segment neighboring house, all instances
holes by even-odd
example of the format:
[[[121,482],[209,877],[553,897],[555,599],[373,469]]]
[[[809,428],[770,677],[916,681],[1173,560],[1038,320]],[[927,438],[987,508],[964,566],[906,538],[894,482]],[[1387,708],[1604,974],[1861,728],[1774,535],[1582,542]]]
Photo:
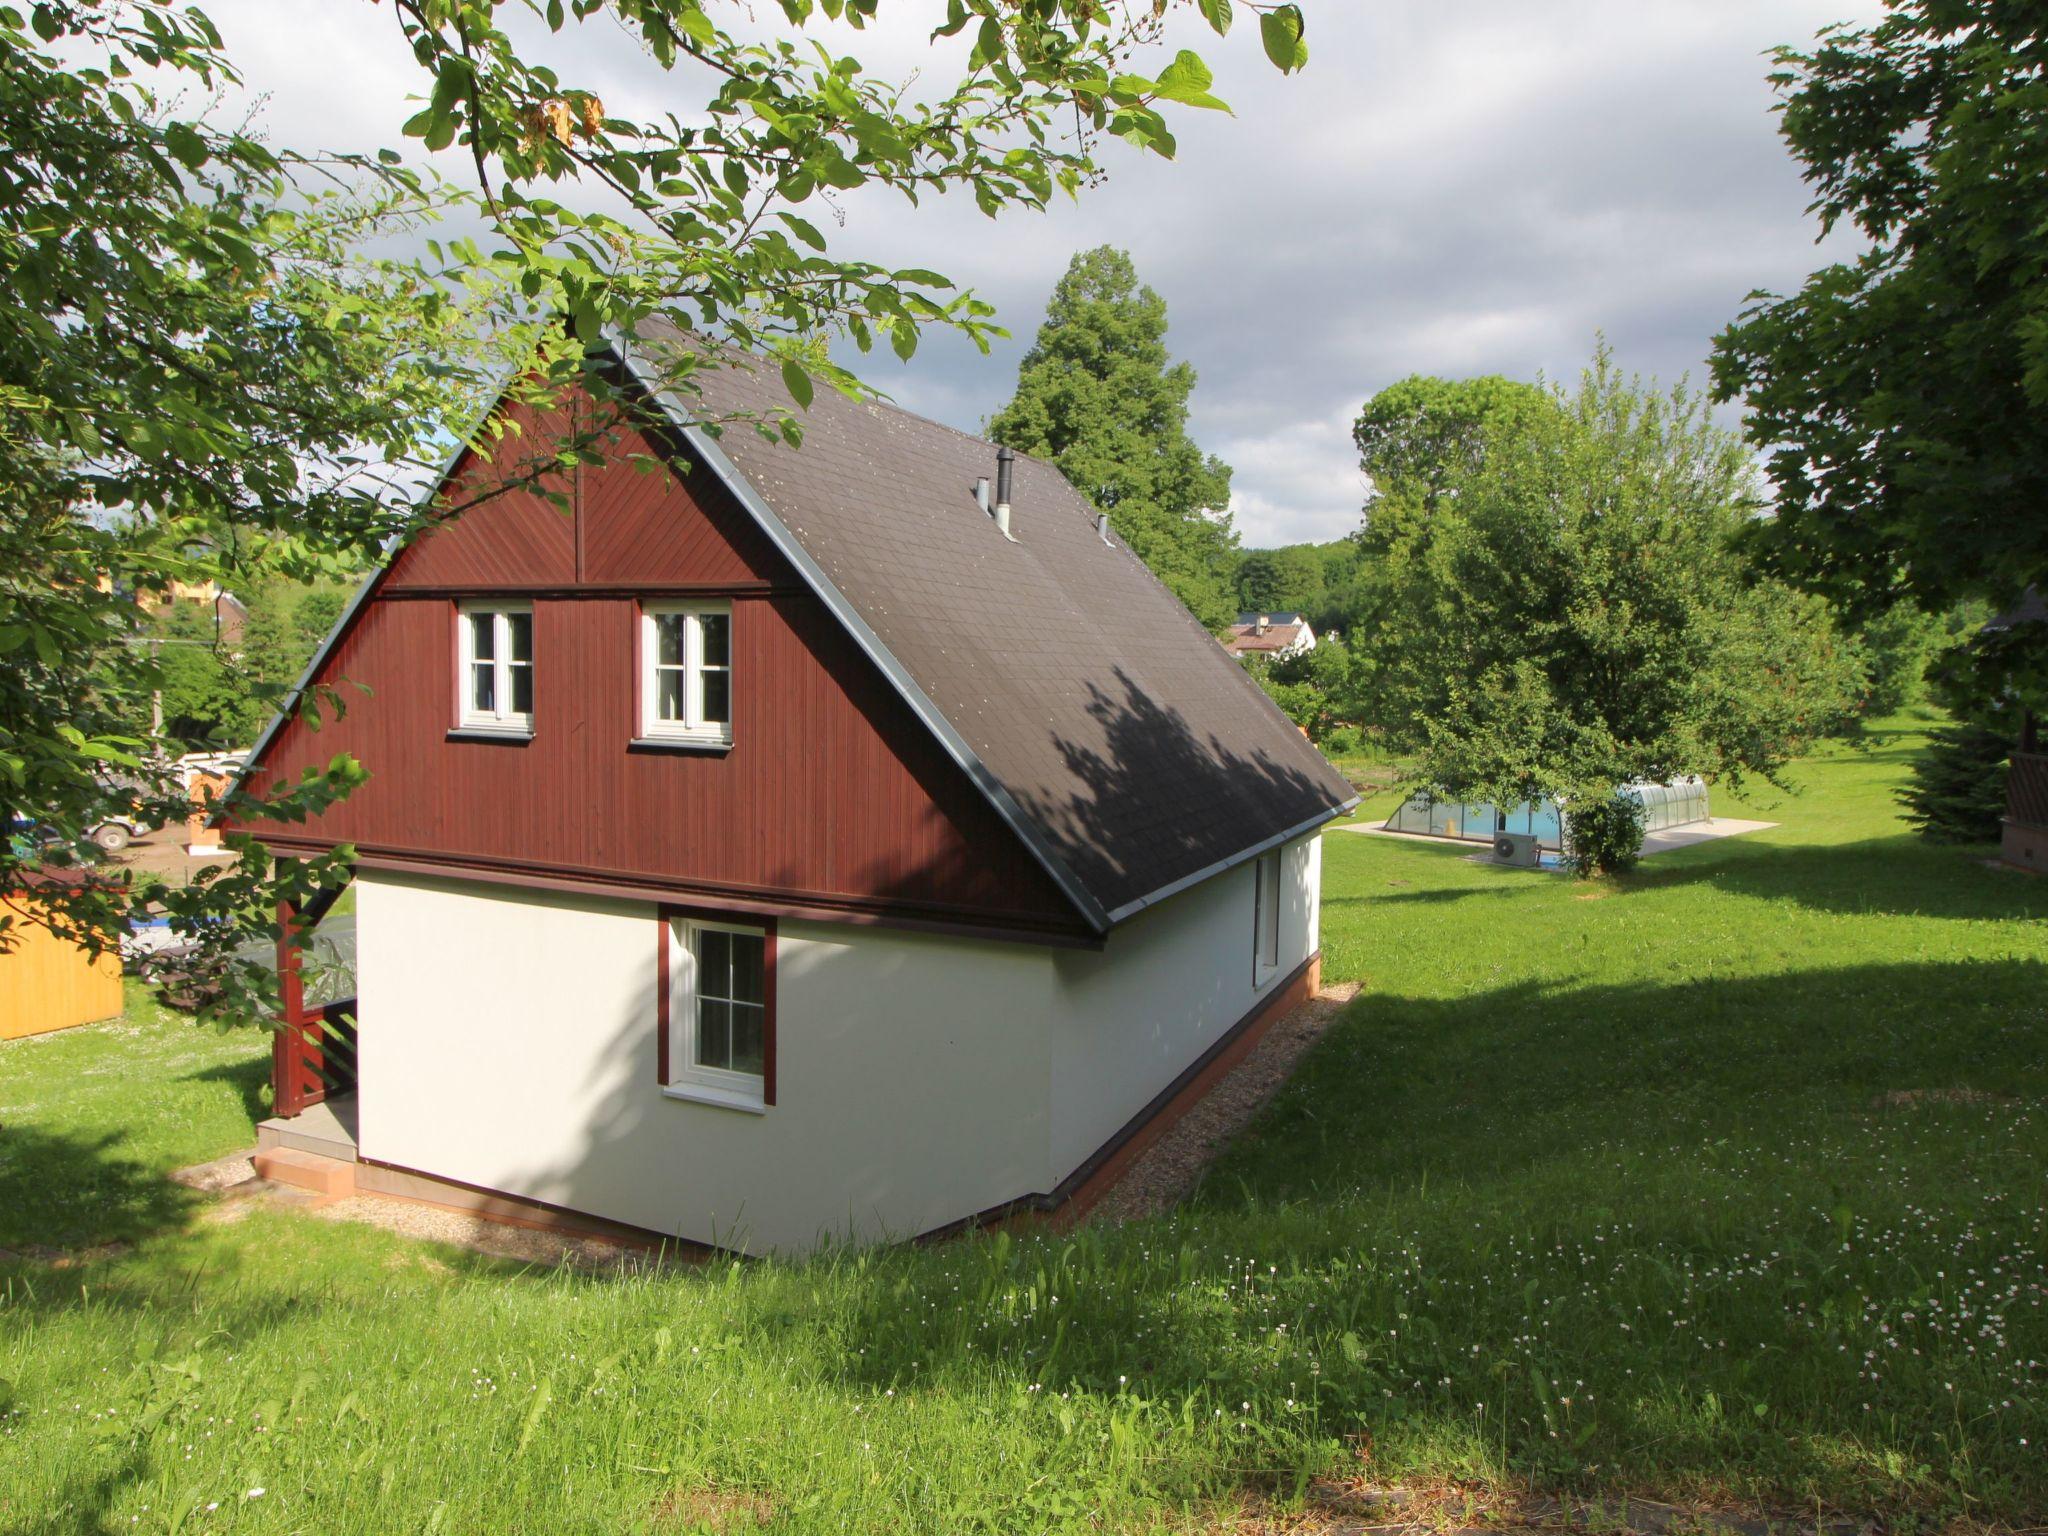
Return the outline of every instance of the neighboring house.
[[[368,685],[339,719],[273,723],[246,770],[259,789],[348,750],[372,775],[349,799],[303,824],[252,826],[280,854],[355,845],[357,999],[311,1027],[354,1064],[325,1090],[287,1046],[278,1053],[281,1109],[357,1081],[341,1123],[364,1182],[429,1179],[741,1250],[799,1249],[830,1237],[896,1238],[1091,1198],[1107,1176],[1269,1021],[1313,989],[1318,971],[1319,828],[1357,796],[1048,463],[1016,457],[1009,505],[983,509],[999,450],[965,433],[823,390],[805,415],[801,451],[735,427],[714,441],[671,400],[661,443],[631,436],[564,486],[570,511],[513,491],[416,540],[369,582],[305,681]],[[773,367],[713,373],[698,413],[776,409],[788,399]],[[651,451],[679,473],[642,474],[626,456]],[[619,348],[613,362],[637,380],[646,353]],[[460,484],[489,473],[466,456],[451,471]]]
[[[1248,613],[1240,615],[1238,622],[1227,629],[1223,641],[1224,649],[1233,656],[1264,655],[1276,660],[1294,657],[1313,649],[1318,641],[1311,627],[1300,613]]]
[[[2037,715],[2022,708],[2016,747],[2010,756],[2007,780],[2007,808],[2002,827],[2001,852],[2004,861],[2025,869],[2048,874],[2048,758]],[[1985,630],[1992,636],[2025,625],[2048,623],[2048,603],[2039,592],[2030,588],[2014,608],[1992,620]]]

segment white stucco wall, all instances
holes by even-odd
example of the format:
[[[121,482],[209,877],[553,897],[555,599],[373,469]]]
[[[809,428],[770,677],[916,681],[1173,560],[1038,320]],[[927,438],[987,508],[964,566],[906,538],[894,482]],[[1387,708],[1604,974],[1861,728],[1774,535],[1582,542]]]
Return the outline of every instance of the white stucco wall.
[[[1271,990],[1280,986],[1318,948],[1320,838],[1312,835],[1281,848],[1281,910],[1279,964],[1272,975],[1254,984],[1252,940],[1255,876],[1252,863],[1240,864],[1117,927],[1101,952],[1065,952],[1054,957],[1060,987],[1049,1014],[1052,1044],[1052,1161],[1061,1179],[1102,1145]]]
[[[1256,1003],[1251,968],[1252,872],[1247,864],[1194,888],[1116,930],[1100,953],[815,923],[779,924],[777,975],[778,1103],[763,1115],[672,1099],[656,1083],[656,959],[661,927],[652,906],[367,871],[358,878],[360,1144],[366,1158],[747,1251],[803,1249],[825,1238],[904,1238],[1056,1185]],[[1286,848],[1281,964],[1267,985],[1276,987],[1316,948],[1317,839]]]

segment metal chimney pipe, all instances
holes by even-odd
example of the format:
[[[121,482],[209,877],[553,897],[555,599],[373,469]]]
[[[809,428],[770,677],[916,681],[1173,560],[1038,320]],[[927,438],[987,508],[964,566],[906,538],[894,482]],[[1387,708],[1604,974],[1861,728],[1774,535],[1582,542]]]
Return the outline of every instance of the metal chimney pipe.
[[[1011,500],[1014,454],[1010,448],[1005,446],[998,449],[994,516],[997,526],[1006,538],[1014,538],[1011,529]]]
[[[1109,515],[1105,512],[1098,512],[1096,520],[1096,532],[1104,544],[1111,544],[1111,540],[1109,531],[1110,525]]]
[[[992,514],[992,505],[990,495],[990,480],[986,477],[979,477],[975,484],[975,495],[978,506],[986,514]]]

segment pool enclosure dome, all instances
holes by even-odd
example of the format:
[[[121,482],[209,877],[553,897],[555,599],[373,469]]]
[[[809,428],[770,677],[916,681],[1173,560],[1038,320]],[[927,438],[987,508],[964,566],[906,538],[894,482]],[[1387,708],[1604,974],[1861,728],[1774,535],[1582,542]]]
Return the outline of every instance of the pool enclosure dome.
[[[1489,843],[1501,832],[1535,835],[1541,848],[1562,851],[1563,815],[1555,799],[1547,796],[1506,809],[1484,802],[1463,802],[1437,798],[1427,791],[1418,791],[1384,822],[1385,830]],[[1685,777],[1665,783],[1631,783],[1620,791],[1637,799],[1644,809],[1647,834],[1711,820],[1707,785],[1698,777]]]

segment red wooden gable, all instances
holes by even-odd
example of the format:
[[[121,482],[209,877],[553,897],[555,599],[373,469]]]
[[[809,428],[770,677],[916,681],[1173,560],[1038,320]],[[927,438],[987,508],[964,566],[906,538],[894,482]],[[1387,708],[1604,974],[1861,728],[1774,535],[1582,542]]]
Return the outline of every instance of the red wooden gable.
[[[350,702],[342,719],[287,721],[250,775],[255,790],[348,751],[371,775],[347,800],[303,825],[249,827],[282,851],[355,843],[363,865],[429,869],[534,884],[611,889],[748,908],[1062,937],[1084,931],[1071,907],[1028,851],[711,472],[643,473],[628,460],[653,449],[635,435],[615,444],[608,463],[559,478],[568,511],[530,490],[506,491],[417,539],[397,556],[323,665],[317,682],[341,689]],[[726,754],[636,750],[638,598],[667,591],[715,595],[732,603],[734,741]],[[529,595],[534,613],[534,735],[522,743],[454,738],[457,602],[490,592]],[[454,471],[457,488],[492,470],[468,459]]]

